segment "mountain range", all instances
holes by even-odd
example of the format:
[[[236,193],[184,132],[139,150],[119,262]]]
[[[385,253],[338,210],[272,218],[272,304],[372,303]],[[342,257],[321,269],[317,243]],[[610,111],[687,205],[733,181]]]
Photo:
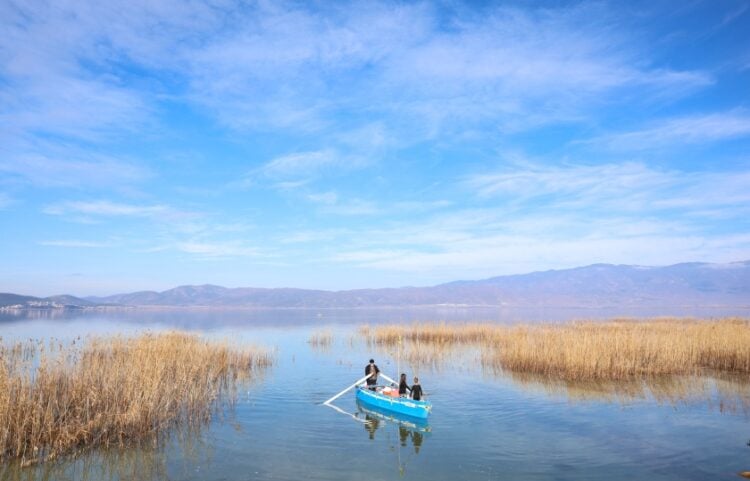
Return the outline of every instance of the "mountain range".
[[[56,296],[44,298],[0,293],[0,306],[14,306],[18,308],[86,308],[101,306],[225,307],[246,308],[323,308],[396,307],[442,305],[528,307],[603,307],[622,306],[645,307],[674,306],[719,306],[750,307],[750,261],[723,264],[685,263],[662,267],[598,264],[577,268],[501,276],[480,280],[458,281],[427,287],[408,287],[333,291],[287,288],[228,288],[214,285],[182,286],[161,292],[145,291],[101,297]]]

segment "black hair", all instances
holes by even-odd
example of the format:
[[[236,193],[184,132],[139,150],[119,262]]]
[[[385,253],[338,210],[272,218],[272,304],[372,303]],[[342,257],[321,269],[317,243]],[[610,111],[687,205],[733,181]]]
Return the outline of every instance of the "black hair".
[[[370,359],[369,362],[370,363],[374,363],[375,362],[374,359]]]

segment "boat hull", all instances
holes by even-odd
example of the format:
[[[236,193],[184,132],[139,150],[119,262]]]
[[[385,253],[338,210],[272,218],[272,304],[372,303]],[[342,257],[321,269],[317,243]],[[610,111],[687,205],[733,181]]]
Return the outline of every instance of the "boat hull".
[[[393,397],[385,395],[372,391],[366,388],[358,387],[356,395],[359,402],[365,405],[370,406],[386,411],[407,416],[414,418],[426,420],[428,417],[432,407],[430,401],[416,401],[406,398]]]

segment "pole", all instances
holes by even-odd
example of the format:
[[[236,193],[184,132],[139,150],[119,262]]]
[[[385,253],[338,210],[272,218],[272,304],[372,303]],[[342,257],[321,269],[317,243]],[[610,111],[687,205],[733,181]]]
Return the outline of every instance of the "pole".
[[[328,405],[333,401],[351,389],[355,387],[359,384],[367,380],[371,375],[372,374],[368,374],[368,375],[360,379],[353,384],[334,396],[329,399],[322,404],[324,404]]]
[[[395,376],[400,378],[400,353],[402,340],[400,335],[398,339],[397,359],[397,376]]]

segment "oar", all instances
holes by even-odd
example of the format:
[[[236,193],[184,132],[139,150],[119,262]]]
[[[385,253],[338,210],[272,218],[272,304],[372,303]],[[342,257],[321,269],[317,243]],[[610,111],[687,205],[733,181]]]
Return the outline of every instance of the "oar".
[[[394,384],[398,384],[398,383],[381,372],[380,374],[379,372],[379,376],[381,376],[387,380],[388,381]]]
[[[322,404],[324,404],[328,405],[333,401],[344,394],[351,389],[355,387],[368,379],[372,374],[369,374],[357,381],[353,384],[334,396],[329,399]]]
[[[342,409],[334,405],[330,404],[324,403],[326,406],[331,408],[341,413],[351,417],[355,420],[362,423],[367,424],[371,421],[368,420],[364,420],[359,418],[355,415],[345,411]]]

